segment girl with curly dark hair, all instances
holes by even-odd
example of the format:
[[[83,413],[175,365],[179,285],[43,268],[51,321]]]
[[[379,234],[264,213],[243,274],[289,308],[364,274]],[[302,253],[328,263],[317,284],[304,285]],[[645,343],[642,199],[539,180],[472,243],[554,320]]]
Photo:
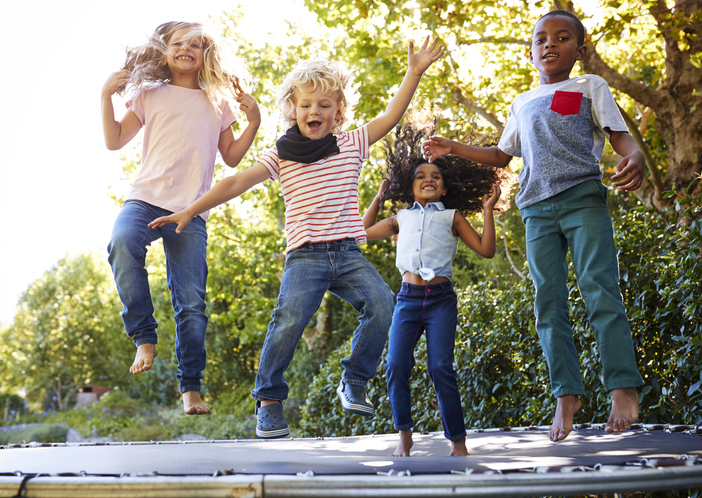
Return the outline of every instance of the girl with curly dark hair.
[[[394,419],[394,426],[400,433],[400,440],[392,456],[409,456],[412,443],[411,393],[409,379],[414,363],[413,351],[423,332],[427,335],[428,372],[437,392],[445,436],[452,442],[451,457],[468,455],[465,440],[466,433],[459,391],[453,367],[457,309],[457,297],[450,280],[459,237],[470,249],[489,259],[495,254],[494,208],[501,194],[500,175],[495,168],[482,167],[456,156],[451,156],[429,163],[419,155],[423,133],[410,126],[397,129],[394,147],[386,141],[388,179],[384,180],[375,198],[363,217],[364,226],[369,240],[398,235],[396,264],[403,277],[402,287],[398,295],[389,336],[388,358],[386,366],[388,391]],[[379,210],[384,200],[392,200],[394,210],[401,202],[408,206],[392,216],[376,223]],[[484,225],[481,235],[473,229],[462,213],[484,212]]]

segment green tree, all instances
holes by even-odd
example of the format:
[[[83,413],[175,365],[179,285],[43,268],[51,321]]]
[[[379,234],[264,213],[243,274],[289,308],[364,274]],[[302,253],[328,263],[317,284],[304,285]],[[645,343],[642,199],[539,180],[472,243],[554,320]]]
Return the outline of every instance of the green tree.
[[[580,1],[473,0],[469,2],[442,0],[420,0],[417,8],[394,0],[372,0],[361,2],[350,0],[306,0],[306,5],[328,26],[342,26],[348,33],[348,44],[344,53],[350,60],[365,62],[363,90],[372,95],[381,95],[398,80],[399,54],[393,48],[408,36],[417,37],[429,32],[442,38],[449,52],[424,79],[421,89],[439,102],[444,111],[443,133],[463,135],[468,127],[500,133],[506,121],[508,107],[517,94],[537,85],[538,76],[527,60],[532,28],[539,16],[555,7],[577,13],[590,28],[586,41],[589,50],[580,70],[602,76],[614,90],[629,121],[631,133],[646,152],[650,181],[635,194],[647,204],[661,210],[672,202],[662,197],[662,192],[674,188],[680,196],[689,186],[693,196],[702,189],[698,179],[702,169],[702,108],[700,104],[702,82],[702,1],[624,0],[602,0],[597,8]]]
[[[121,308],[104,258],[88,253],[64,258],[32,284],[20,299],[14,322],[6,329],[2,338],[5,376],[10,388],[26,388],[28,401],[39,402],[48,397],[57,409],[64,408],[65,397],[69,390],[93,383],[115,388],[126,385],[125,366],[131,352],[125,345],[123,329],[119,313]]]

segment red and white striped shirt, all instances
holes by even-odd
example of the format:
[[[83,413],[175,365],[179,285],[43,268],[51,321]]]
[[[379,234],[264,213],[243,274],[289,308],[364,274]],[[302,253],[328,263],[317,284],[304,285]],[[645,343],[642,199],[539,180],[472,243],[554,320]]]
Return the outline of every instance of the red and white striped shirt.
[[[286,210],[286,218],[287,252],[309,242],[313,243],[333,241],[353,237],[359,244],[366,242],[366,233],[359,213],[358,198],[358,182],[363,161],[369,157],[369,147],[367,125],[352,131],[342,132],[337,136],[337,142],[340,152],[326,157],[319,161],[308,164],[287,160],[280,160],[276,147],[271,148],[259,160],[270,172],[272,181],[280,177]]]

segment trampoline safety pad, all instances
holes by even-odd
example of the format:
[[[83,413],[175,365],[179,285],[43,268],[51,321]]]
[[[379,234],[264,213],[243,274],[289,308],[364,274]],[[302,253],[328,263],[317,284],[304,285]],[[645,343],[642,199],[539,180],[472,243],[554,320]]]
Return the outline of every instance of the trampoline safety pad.
[[[600,426],[577,428],[563,441],[554,443],[549,440],[547,427],[476,431],[468,431],[466,443],[470,456],[449,458],[450,444],[441,433],[415,434],[411,458],[389,457],[399,440],[396,434],[339,438],[176,442],[145,442],[93,444],[76,443],[12,445],[0,448],[0,497],[162,496],[300,496],[525,496],[598,494],[702,488],[702,431],[693,426],[639,426],[620,435],[605,433]]]

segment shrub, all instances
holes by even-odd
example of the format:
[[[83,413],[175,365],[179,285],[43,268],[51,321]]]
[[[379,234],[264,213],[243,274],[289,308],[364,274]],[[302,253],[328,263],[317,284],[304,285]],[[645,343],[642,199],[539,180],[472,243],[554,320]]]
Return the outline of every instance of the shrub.
[[[623,293],[631,321],[635,344],[639,353],[639,365],[646,384],[642,391],[645,420],[652,423],[658,422],[698,424],[702,423],[702,290],[702,232],[699,220],[702,216],[702,196],[695,199],[684,197],[675,204],[665,216],[656,215],[640,206],[630,210],[618,209],[617,240],[620,252],[620,270]]]
[[[22,430],[0,431],[0,445],[15,444],[26,444],[31,442],[46,443],[65,442],[67,433],[69,429],[66,425],[60,424],[41,424],[28,427]]]
[[[702,281],[702,234],[700,223],[694,220],[702,216],[701,197],[693,201],[686,197],[674,205],[674,212],[663,215],[632,204],[632,200],[614,193],[611,204],[619,255],[621,288],[631,323],[638,364],[645,384],[640,390],[641,421],[698,424],[702,421]],[[556,401],[551,394],[547,368],[534,327],[532,280],[516,280],[510,276],[496,276],[469,286],[459,293],[459,320],[456,338],[456,371],[468,428],[538,425],[550,424]],[[369,420],[343,412],[335,392],[341,371],[340,359],[349,354],[350,346],[349,342],[333,353],[312,382],[300,424],[302,436],[339,436],[393,431],[392,420],[385,384],[384,356],[375,378],[368,384],[368,393],[376,407],[376,415]],[[570,315],[586,394],[575,422],[605,422],[609,413],[609,395],[603,389],[598,351],[587,317],[587,313],[571,267],[568,285]],[[438,404],[426,370],[426,346],[423,339],[415,352],[416,364],[411,380],[415,432],[441,430]]]

